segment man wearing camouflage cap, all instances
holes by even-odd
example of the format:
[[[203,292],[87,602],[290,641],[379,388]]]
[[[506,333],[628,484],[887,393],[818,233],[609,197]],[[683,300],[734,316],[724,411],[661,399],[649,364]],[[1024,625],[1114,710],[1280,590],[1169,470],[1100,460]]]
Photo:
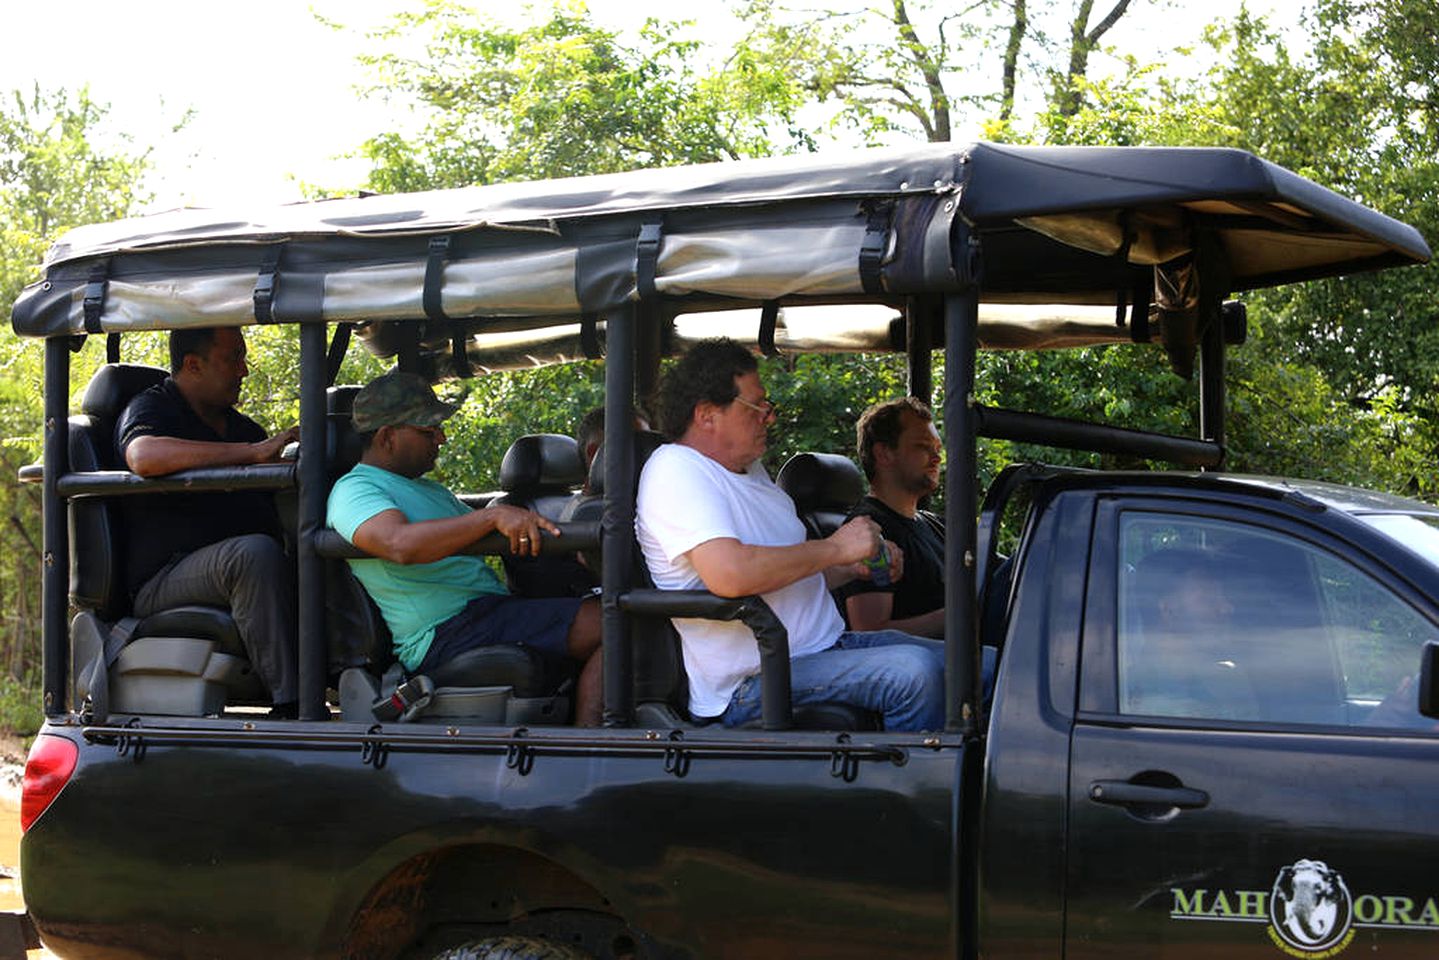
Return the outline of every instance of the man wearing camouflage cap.
[[[560,598],[530,599],[513,597],[481,558],[462,551],[495,530],[507,537],[514,555],[538,556],[542,533],[559,534],[557,526],[533,511],[501,504],[472,511],[441,484],[424,477],[434,466],[445,435],[441,424],[456,408],[437,399],[427,382],[418,375],[396,371],[383,375],[364,387],[355,398],[351,416],[365,446],[360,462],[334,485],[328,501],[329,525],[371,557],[346,561],[379,607],[393,635],[396,655],[410,673],[424,673],[470,649],[501,643],[524,644],[555,658],[571,658],[583,664],[576,693],[576,723],[597,726],[601,713],[599,605],[594,599]]]

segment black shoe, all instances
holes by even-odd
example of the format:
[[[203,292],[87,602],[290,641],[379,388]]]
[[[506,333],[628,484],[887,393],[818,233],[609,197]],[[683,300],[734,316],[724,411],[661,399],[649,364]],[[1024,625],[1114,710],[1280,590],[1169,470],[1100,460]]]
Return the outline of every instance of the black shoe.
[[[296,719],[298,716],[298,708],[297,701],[291,701],[275,704],[268,713],[268,719]]]

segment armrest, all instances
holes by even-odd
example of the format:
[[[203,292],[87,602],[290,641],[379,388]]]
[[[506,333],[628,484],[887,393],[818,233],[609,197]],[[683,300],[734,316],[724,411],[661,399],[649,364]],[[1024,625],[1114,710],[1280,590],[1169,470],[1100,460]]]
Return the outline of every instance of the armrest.
[[[560,536],[542,535],[540,544],[542,556],[561,555],[598,547],[600,542],[600,524],[596,522],[584,523],[557,523],[561,531]],[[367,558],[371,555],[350,543],[334,529],[323,529],[314,534],[314,550],[322,557],[345,559]],[[484,555],[491,554],[509,554],[509,539],[498,533],[493,533],[470,545],[464,552],[468,554]]]
[[[791,696],[790,660],[787,630],[766,602],[759,596],[724,598],[703,590],[665,591],[654,589],[636,589],[619,596],[620,608],[635,615],[667,618],[686,617],[724,621],[741,621],[754,633],[760,653],[762,696],[762,727],[767,730],[790,729],[793,719]]]
[[[198,468],[152,478],[144,478],[125,470],[74,472],[59,477],[56,488],[62,497],[102,496],[107,497],[181,492],[255,490],[266,491],[283,489],[296,486],[296,465],[292,463],[243,466]]]

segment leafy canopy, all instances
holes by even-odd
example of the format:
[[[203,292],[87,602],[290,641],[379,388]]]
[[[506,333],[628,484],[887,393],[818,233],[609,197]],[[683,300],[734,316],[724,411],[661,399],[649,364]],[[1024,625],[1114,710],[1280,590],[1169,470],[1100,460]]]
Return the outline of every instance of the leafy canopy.
[[[411,108],[423,118],[418,132],[386,131],[369,138],[360,149],[373,163],[369,187],[388,192],[560,177],[764,155],[783,143],[793,149],[808,146],[807,138],[792,124],[798,93],[775,65],[741,55],[706,72],[704,44],[688,35],[690,23],[649,19],[631,46],[617,32],[597,25],[583,3],[557,4],[530,25],[509,28],[451,0],[428,0],[421,11],[399,14],[371,36],[381,51],[361,58],[376,78],[368,93]]]

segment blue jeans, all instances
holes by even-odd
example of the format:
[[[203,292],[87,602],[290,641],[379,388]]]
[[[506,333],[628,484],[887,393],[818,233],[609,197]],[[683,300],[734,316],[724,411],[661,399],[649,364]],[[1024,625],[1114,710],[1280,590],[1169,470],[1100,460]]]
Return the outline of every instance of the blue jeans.
[[[944,644],[938,640],[916,637],[897,630],[866,632],[844,632],[830,648],[791,660],[792,703],[796,706],[812,703],[835,702],[850,704],[882,714],[885,730],[940,730],[944,723]],[[738,686],[721,718],[726,727],[739,726],[761,717],[761,681],[758,673],[747,678]]]

